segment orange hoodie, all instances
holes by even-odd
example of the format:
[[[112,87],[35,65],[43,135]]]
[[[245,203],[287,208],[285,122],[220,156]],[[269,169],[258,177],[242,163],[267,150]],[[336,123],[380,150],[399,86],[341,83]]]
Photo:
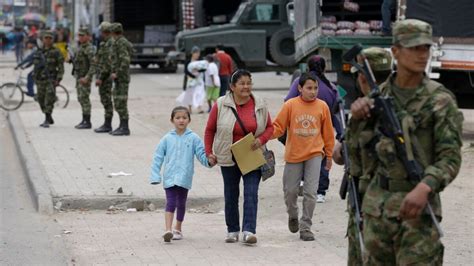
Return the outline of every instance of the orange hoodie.
[[[335,143],[335,138],[329,109],[326,103],[319,99],[309,102],[304,101],[301,97],[296,97],[286,101],[273,123],[274,131],[272,138],[279,138],[287,129],[287,137],[285,151],[285,161],[291,163],[297,163],[302,162],[319,155],[324,155],[331,161],[333,148]]]

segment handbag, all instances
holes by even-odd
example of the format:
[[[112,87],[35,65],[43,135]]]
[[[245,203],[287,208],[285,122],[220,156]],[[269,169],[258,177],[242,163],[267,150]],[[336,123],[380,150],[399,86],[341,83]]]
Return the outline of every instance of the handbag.
[[[268,149],[264,145],[263,151],[263,155],[265,159],[266,163],[260,167],[261,175],[263,181],[267,180],[275,174],[275,159],[273,151],[272,151]],[[243,130],[247,136],[248,132],[243,124],[243,123],[238,115],[236,110],[234,108],[230,108],[235,116],[242,130]]]

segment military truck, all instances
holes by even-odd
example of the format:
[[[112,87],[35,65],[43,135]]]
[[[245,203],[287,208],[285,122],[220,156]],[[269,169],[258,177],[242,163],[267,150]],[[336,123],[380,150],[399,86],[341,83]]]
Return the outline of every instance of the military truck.
[[[294,13],[291,17],[298,18],[294,22],[295,58],[298,63],[304,63],[311,54],[320,54],[328,60],[327,69],[329,78],[343,87],[347,91],[346,102],[351,102],[357,95],[354,87],[355,83],[350,72],[350,65],[342,61],[342,55],[355,44],[360,43],[365,47],[376,46],[389,49],[393,38],[382,36],[373,30],[366,35],[362,35],[348,34],[332,34],[324,27],[332,26],[324,23],[334,18],[337,22],[345,21],[340,25],[364,22],[371,23],[381,19],[381,0],[362,0],[352,1],[358,5],[358,10],[348,10],[343,5],[348,1],[296,0],[290,4]],[[392,15],[392,20],[402,20],[408,18],[414,18],[426,21],[433,25],[433,33],[436,44],[432,48],[432,59],[427,67],[427,72],[431,78],[435,78],[456,94],[459,106],[474,108],[474,27],[474,17],[471,13],[474,8],[474,1],[470,0],[446,1],[430,1],[398,0]]]
[[[293,32],[291,27],[288,23],[286,8],[289,0],[254,0],[241,3],[230,23],[200,28],[192,30],[178,32],[175,39],[176,49],[180,54],[173,54],[176,61],[183,61],[184,55],[188,56],[193,46],[199,46],[204,54],[215,52],[215,47],[219,44],[223,45],[226,52],[230,54],[239,68],[246,68],[252,71],[293,71],[295,65]]]
[[[175,50],[174,41],[174,37],[178,29],[178,25],[179,1],[175,0],[160,1],[148,0],[142,0],[139,4],[135,1],[119,0],[113,0],[111,7],[112,21],[118,21],[123,24],[125,37],[133,44],[134,52],[131,60],[131,64],[138,65],[144,69],[153,64],[158,65],[161,71],[168,72],[176,72],[177,68],[177,63],[167,60],[168,52]]]

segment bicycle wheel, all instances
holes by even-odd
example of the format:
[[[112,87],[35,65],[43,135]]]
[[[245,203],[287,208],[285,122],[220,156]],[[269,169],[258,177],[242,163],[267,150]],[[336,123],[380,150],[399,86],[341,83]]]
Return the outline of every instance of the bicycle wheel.
[[[55,92],[56,96],[55,107],[64,108],[66,108],[69,102],[69,93],[67,89],[63,86],[62,85],[58,85],[57,87],[56,85]]]
[[[24,100],[24,94],[20,87],[15,83],[4,83],[0,88],[0,107],[4,109],[5,110],[10,111],[18,109],[22,104]]]

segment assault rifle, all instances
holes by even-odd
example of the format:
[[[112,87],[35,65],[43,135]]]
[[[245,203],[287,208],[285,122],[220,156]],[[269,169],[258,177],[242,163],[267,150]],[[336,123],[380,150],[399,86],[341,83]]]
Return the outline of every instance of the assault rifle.
[[[349,203],[354,212],[355,219],[357,230],[357,236],[359,240],[359,244],[362,254],[366,253],[365,252],[365,247],[363,242],[362,231],[362,222],[360,206],[361,202],[357,184],[356,185],[355,177],[350,176],[349,170],[350,166],[349,151],[345,139],[345,133],[342,134],[341,141],[344,164],[344,174],[339,193],[342,200],[346,199],[346,195],[349,194]],[[342,99],[338,99],[339,110],[339,114],[343,131],[344,133],[346,130],[345,116],[344,109],[344,105]]]
[[[375,81],[374,75],[366,58],[362,57],[363,60],[361,65],[356,62],[357,55],[359,55],[363,48],[360,44],[358,44],[353,46],[350,50],[343,55],[343,59],[352,65],[365,76],[371,89],[369,97],[374,100],[374,109],[371,111],[380,117],[379,119],[383,124],[378,128],[383,135],[392,139],[394,143],[398,157],[402,162],[408,176],[409,182],[418,183],[422,180],[424,171],[422,166],[414,157],[408,155],[404,134],[399,120],[396,115],[392,97],[382,96],[379,88]],[[431,206],[430,202],[428,202],[426,208],[441,238],[443,236],[443,232]],[[416,152],[415,147],[410,147],[415,154]]]

